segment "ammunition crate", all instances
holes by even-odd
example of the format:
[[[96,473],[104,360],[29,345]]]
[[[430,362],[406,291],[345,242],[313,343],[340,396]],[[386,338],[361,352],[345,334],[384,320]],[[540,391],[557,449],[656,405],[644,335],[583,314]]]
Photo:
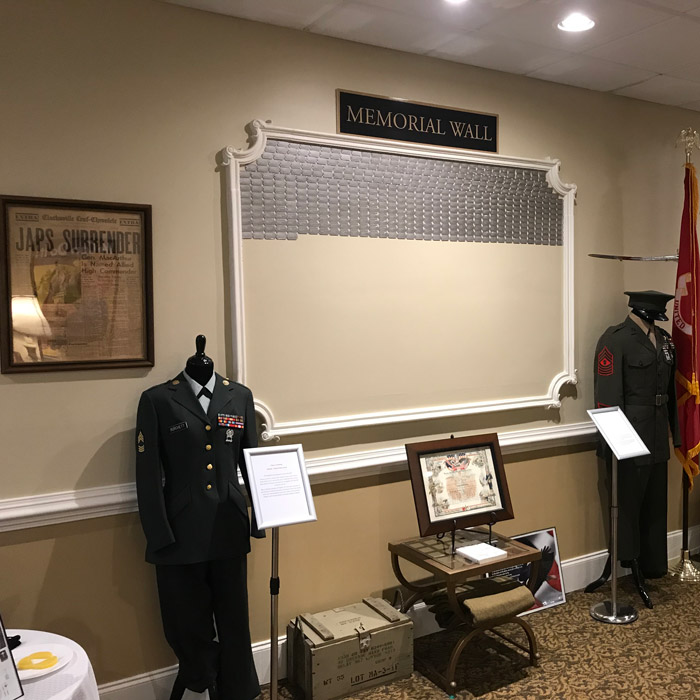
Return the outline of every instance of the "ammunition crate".
[[[413,670],[413,624],[411,619],[396,610],[385,599],[365,598],[363,602],[315,614],[305,613],[290,621],[287,627],[287,675],[289,680],[304,691],[306,700],[331,700],[371,687],[409,676]]]

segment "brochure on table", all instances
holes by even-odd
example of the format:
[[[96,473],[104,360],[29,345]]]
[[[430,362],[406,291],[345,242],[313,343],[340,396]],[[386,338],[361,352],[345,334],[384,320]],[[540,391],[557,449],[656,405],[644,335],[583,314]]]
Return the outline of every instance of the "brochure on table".
[[[252,503],[259,529],[271,528],[317,520],[301,444],[292,445],[251,448],[243,449],[250,485]]]
[[[478,543],[478,544],[463,546],[456,549],[457,553],[463,556],[473,562],[479,564],[504,558],[508,555],[507,551],[486,543]]]
[[[600,433],[619,461],[621,460],[650,454],[648,449],[619,406],[595,409],[587,411]]]
[[[12,654],[10,650],[4,625],[0,617],[0,700],[16,700],[24,695]]]

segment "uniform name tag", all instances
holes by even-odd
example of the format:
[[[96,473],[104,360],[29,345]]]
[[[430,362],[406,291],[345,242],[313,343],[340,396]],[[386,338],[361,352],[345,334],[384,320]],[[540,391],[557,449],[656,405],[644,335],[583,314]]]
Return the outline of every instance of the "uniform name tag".
[[[225,414],[219,413],[218,416],[218,425],[229,428],[238,428],[242,429],[244,426],[244,417],[235,415]]]
[[[177,432],[181,430],[188,429],[188,423],[185,421],[180,423],[173,425],[169,427],[169,431],[171,434]]]

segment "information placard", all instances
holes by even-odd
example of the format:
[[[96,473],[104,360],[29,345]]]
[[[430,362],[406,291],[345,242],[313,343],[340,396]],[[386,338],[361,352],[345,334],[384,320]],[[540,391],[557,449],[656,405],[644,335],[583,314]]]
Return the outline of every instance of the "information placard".
[[[250,483],[252,503],[259,529],[271,528],[317,520],[301,444],[296,445],[263,447],[243,449]]]
[[[650,453],[643,441],[620,408],[616,406],[596,409],[587,411],[599,431],[617,458],[619,460],[646,455]]]

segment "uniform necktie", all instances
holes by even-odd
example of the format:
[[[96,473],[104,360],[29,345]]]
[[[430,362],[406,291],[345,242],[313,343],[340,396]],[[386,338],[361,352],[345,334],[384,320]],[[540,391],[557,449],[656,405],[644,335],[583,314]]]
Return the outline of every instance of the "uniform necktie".
[[[207,387],[202,387],[198,393],[197,398],[204,412],[207,413],[210,403],[212,397],[212,393]]]

